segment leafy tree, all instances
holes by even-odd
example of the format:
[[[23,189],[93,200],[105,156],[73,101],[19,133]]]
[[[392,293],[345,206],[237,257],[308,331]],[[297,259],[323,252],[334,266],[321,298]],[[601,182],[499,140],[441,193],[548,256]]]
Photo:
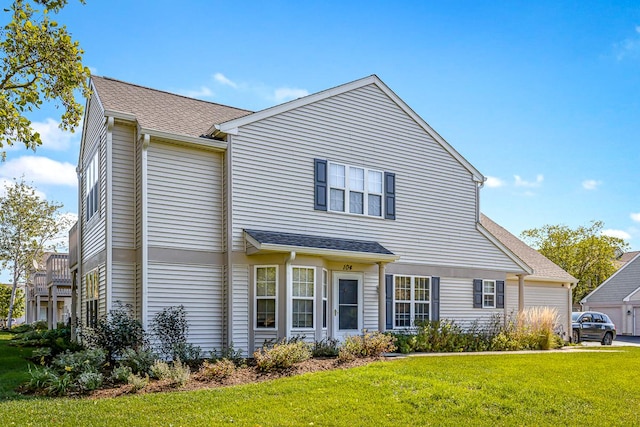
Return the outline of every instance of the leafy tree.
[[[58,233],[62,229],[68,226],[68,219],[60,218],[56,215],[58,210],[62,205],[43,200],[36,194],[35,189],[20,181],[16,181],[11,185],[5,185],[6,195],[0,198],[0,267],[11,269],[13,281],[8,314],[8,327],[11,328],[12,319],[15,303],[17,286],[25,280],[27,275],[33,267],[34,260],[40,260],[45,250],[54,250],[56,245],[49,243]]]
[[[0,284],[0,324],[6,324],[3,320],[8,318],[8,316],[12,291],[12,286],[5,284]],[[17,289],[16,296],[15,294],[14,310],[12,314],[13,317],[20,317],[24,315],[25,302],[24,293],[21,289]]]
[[[0,29],[0,149],[6,144],[11,145],[16,142],[23,142],[27,148],[34,149],[42,143],[40,135],[31,128],[31,122],[25,115],[38,108],[46,101],[63,107],[60,126],[64,130],[73,130],[80,122],[83,112],[83,106],[76,101],[74,93],[78,88],[86,98],[90,92],[88,84],[89,69],[82,65],[83,52],[77,41],[73,41],[65,26],[60,26],[51,18],[67,4],[68,0],[14,0],[10,7],[3,9],[12,19]],[[1,156],[5,158],[6,154],[3,150]]]
[[[628,249],[628,244],[622,239],[601,234],[604,224],[600,221],[593,221],[590,226],[579,226],[575,230],[563,225],[546,225],[541,228],[525,230],[521,235],[524,240],[542,254],[580,281],[572,294],[574,303],[578,302],[616,271],[614,261],[618,254]]]

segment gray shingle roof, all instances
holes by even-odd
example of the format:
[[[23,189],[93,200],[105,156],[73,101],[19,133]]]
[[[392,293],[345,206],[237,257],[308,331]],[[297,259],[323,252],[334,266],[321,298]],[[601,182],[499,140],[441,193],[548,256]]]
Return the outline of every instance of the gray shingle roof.
[[[157,90],[105,77],[92,76],[92,80],[99,98],[105,109],[133,114],[142,128],[157,130],[177,134],[199,137],[205,134],[212,125],[238,118],[253,113],[250,111],[236,108]]]
[[[308,248],[315,248],[344,251],[390,255],[394,254],[385,248],[377,242],[315,236],[299,234],[245,229],[244,231],[254,239],[262,244],[270,244]]]
[[[537,251],[529,246],[505,229],[483,214],[481,214],[480,222],[486,229],[519,258],[533,269],[533,274],[528,276],[527,279],[550,279],[569,282],[578,282],[575,278]]]

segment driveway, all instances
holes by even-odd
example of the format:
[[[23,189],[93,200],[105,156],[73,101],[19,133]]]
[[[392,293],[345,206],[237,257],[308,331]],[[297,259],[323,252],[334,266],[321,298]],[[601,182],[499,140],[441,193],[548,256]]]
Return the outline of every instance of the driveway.
[[[640,346],[640,336],[618,335],[614,341],[613,340],[612,346]],[[601,346],[600,342],[588,342],[586,341],[581,343],[584,346]]]

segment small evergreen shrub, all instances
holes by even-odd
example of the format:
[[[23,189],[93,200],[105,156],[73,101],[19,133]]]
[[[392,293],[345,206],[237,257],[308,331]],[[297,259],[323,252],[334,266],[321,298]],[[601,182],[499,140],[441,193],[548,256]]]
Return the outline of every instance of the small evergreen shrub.
[[[76,382],[82,392],[87,392],[95,390],[102,386],[104,379],[103,374],[96,372],[82,372],[77,378]]]
[[[151,372],[151,368],[158,358],[156,354],[151,349],[141,348],[135,349],[125,349],[122,354],[121,358],[118,362],[120,366],[128,367],[132,373],[142,375],[148,374]]]
[[[116,302],[115,308],[109,311],[106,316],[99,319],[95,328],[83,331],[83,336],[90,345],[104,349],[107,354],[107,360],[111,362],[121,355],[127,349],[137,349],[146,345],[146,338],[144,330],[140,322],[133,317],[133,309],[131,305],[126,305]]]
[[[285,340],[280,343],[276,343],[271,348],[264,347],[254,353],[254,359],[258,370],[265,373],[280,370],[288,369],[297,363],[307,360],[311,357],[311,350],[309,345],[301,340],[297,341],[288,341]]]
[[[319,341],[315,341],[312,350],[312,357],[337,357],[339,353],[339,341],[334,338],[326,338]]]
[[[150,369],[150,373],[152,377],[159,380],[168,379],[170,376],[170,367],[168,363],[164,361],[160,360],[156,360]]]
[[[232,360],[226,359],[219,359],[212,363],[205,360],[199,372],[200,375],[206,379],[220,381],[230,376],[235,372],[236,366]]]
[[[123,383],[127,383],[129,376],[133,373],[130,367],[126,366],[118,366],[113,369],[109,379],[116,384]]]

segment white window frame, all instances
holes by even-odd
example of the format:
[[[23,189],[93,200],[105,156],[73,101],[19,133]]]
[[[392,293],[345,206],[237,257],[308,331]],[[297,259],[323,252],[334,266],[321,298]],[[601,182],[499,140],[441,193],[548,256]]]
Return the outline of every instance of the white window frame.
[[[322,271],[322,317],[321,321],[323,330],[327,330],[329,322],[329,315],[330,307],[328,301],[328,291],[329,287],[328,278],[328,270],[323,268]]]
[[[392,325],[393,329],[407,329],[415,326],[416,304],[427,304],[429,308],[429,316],[427,320],[431,320],[433,315],[432,304],[432,276],[410,275],[397,274],[399,275],[393,275],[393,284],[392,293],[393,291],[392,316],[393,321]],[[410,308],[409,326],[398,326],[396,322],[396,303],[409,304]],[[409,278],[409,293],[410,299],[396,299],[396,278]],[[429,300],[416,300],[416,279],[426,279],[428,282],[428,288]]]
[[[254,294],[254,313],[253,326],[254,330],[265,331],[277,330],[278,324],[278,299],[279,277],[279,270],[278,265],[255,265],[254,270],[253,286]],[[258,293],[258,270],[263,268],[275,268],[275,295],[259,296]],[[257,322],[258,320],[258,300],[275,300],[274,311],[274,325],[271,327],[259,327]]]
[[[99,267],[87,272],[84,276],[84,293],[85,319],[86,326],[93,328],[96,327],[99,316],[98,309],[99,311],[100,285],[100,270]]]
[[[482,308],[496,308],[497,290],[497,280],[483,280],[482,289]],[[493,304],[491,305],[487,304],[486,301],[485,296],[493,296]],[[493,283],[493,292],[487,292],[486,287],[489,283]]]
[[[352,215],[365,216],[375,218],[384,218],[384,182],[385,176],[384,171],[341,163],[328,161],[327,172],[328,170],[327,201],[327,210],[331,212],[338,212]],[[332,209],[331,198],[331,189],[339,190],[344,192],[343,210]],[[351,212],[350,205],[351,193],[359,193],[363,195],[363,200],[362,213],[357,213]],[[351,170],[362,170],[364,174],[363,177],[363,190],[351,188]],[[338,166],[344,168],[344,187],[332,182],[332,166]],[[380,198],[380,215],[374,215],[369,213],[369,196],[376,196]],[[369,174],[380,174],[381,178],[381,187],[379,192],[370,190]]]
[[[296,266],[291,266],[291,288],[289,292],[289,298],[290,302],[289,307],[289,314],[291,325],[291,330],[298,331],[306,331],[315,330],[317,313],[316,306],[316,298],[317,292],[316,288],[317,284],[317,278],[316,267],[311,266],[294,265]],[[297,327],[293,325],[293,312],[294,300],[312,301],[312,326]],[[307,296],[294,296],[293,292],[295,284],[293,272],[297,269],[302,270],[310,270],[312,273],[312,287],[311,287],[313,294],[311,297]]]
[[[99,150],[96,150],[88,164],[85,170],[85,200],[86,220],[89,221],[100,211],[100,196],[99,191],[100,175],[99,154]],[[98,193],[96,202],[94,205],[93,200],[89,200],[94,189],[95,188]]]

